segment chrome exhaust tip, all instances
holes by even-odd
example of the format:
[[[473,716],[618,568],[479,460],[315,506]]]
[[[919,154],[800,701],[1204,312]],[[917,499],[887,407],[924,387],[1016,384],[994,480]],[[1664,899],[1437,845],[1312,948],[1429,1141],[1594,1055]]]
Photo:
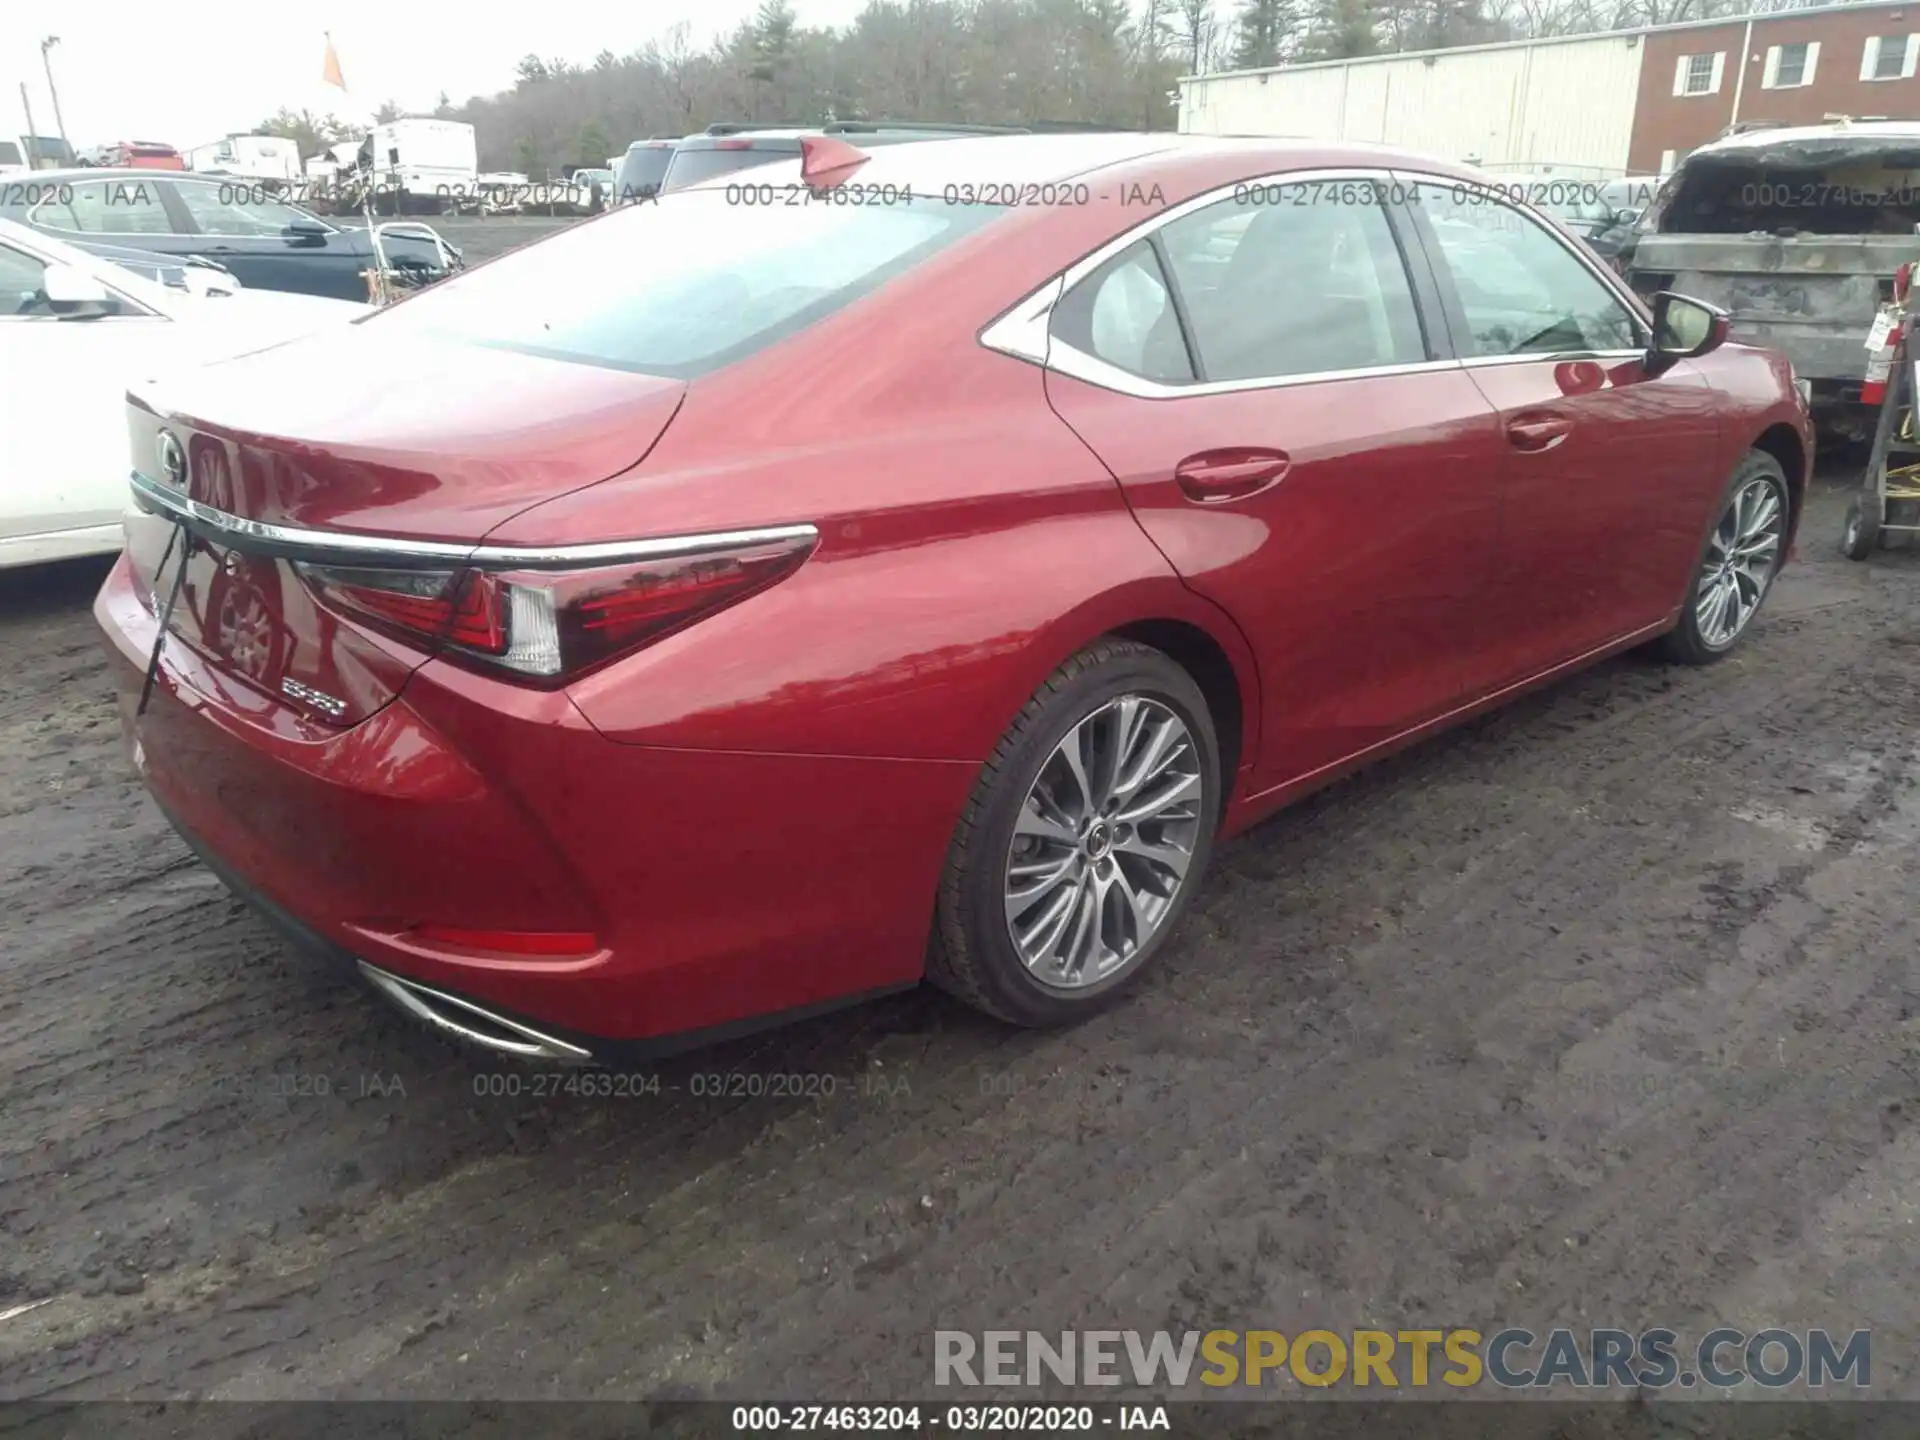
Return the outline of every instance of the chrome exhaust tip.
[[[584,1048],[548,1035],[451,994],[386,972],[360,959],[358,966],[368,981],[400,1009],[439,1032],[473,1046],[522,1059],[575,1065],[592,1063],[593,1055]]]

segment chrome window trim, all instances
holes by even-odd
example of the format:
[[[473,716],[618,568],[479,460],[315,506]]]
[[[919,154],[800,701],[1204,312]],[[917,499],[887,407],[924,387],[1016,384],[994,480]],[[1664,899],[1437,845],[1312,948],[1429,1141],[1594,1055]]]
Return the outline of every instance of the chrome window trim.
[[[1531,358],[1590,358],[1612,355],[1644,355],[1651,342],[1651,328],[1639,310],[1640,300],[1625,282],[1576,241],[1571,243],[1568,236],[1542,212],[1502,191],[1496,183],[1469,182],[1425,172],[1397,170],[1392,173],[1397,182],[1413,184],[1434,184],[1450,187],[1474,186],[1489,195],[1494,201],[1530,220],[1599,281],[1603,289],[1621,305],[1643,343],[1642,348],[1619,351],[1540,352]],[[1468,357],[1467,364],[1485,360],[1496,361],[1515,357]],[[1444,256],[1434,257],[1435,263],[1444,263]]]
[[[1443,371],[1462,367],[1455,357],[1377,366],[1171,385],[1139,376],[1050,338],[1048,330],[1053,310],[1065,293],[1118,254],[1167,225],[1249,188],[1363,180],[1384,184],[1390,195],[1397,174],[1388,167],[1341,167],[1273,171],[1228,182],[1152,216],[1109,240],[1017,301],[981,330],[977,339],[985,347],[1107,389],[1147,399],[1167,399],[1269,389],[1368,377]],[[1409,292],[1416,295],[1411,274],[1407,276]]]
[[[570,569],[584,566],[686,557],[765,544],[818,540],[818,527],[809,523],[661,537],[542,547],[527,547],[423,541],[278,525],[247,519],[194,500],[135,469],[129,478],[133,499],[140,508],[182,524],[204,538],[283,558],[336,563],[369,563],[400,568],[452,565],[486,569]]]

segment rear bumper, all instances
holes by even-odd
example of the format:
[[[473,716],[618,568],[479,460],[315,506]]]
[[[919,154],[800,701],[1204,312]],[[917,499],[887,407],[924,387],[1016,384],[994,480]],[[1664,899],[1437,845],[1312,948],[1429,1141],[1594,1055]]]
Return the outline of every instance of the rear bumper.
[[[304,948],[438,992],[601,1057],[678,1048],[918,981],[939,873],[974,768],[950,763],[656,749],[611,743],[588,725],[565,695],[530,691],[429,662],[393,702],[351,730],[326,728],[205,664],[186,644],[170,639],[146,715],[133,715],[157,625],[123,560],[109,575],[94,608],[112,654],[137,767],[161,809],[225,882]],[[476,953],[423,942],[411,932],[422,923],[470,929],[593,935],[593,953],[552,958]]]

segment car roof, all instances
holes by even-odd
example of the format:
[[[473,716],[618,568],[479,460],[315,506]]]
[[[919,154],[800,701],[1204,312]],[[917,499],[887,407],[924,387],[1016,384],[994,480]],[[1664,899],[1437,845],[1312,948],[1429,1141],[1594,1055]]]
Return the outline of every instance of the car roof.
[[[970,183],[1007,187],[1070,181],[1097,170],[1151,160],[1157,164],[1174,164],[1183,159],[1239,155],[1260,163],[1248,173],[1304,168],[1407,168],[1484,184],[1484,174],[1454,162],[1391,147],[1275,137],[1218,137],[1146,132],[1062,132],[944,138],[877,146],[856,175],[861,183],[913,184],[921,188]],[[798,179],[797,159],[757,167],[756,174],[767,179],[788,175]],[[738,174],[703,180],[686,189],[722,188]],[[859,149],[859,135],[837,135],[832,138]]]
[[[177,181],[220,183],[215,179],[211,179],[202,172],[170,170],[158,170],[148,167],[76,167],[66,169],[33,171],[31,183],[43,186],[50,184],[68,184],[101,179],[134,179],[150,181],[160,178]]]
[[[1851,139],[1866,141],[1909,142],[1920,146],[1920,121],[1884,121],[1832,122],[1815,125],[1762,127],[1719,138],[1696,147],[1689,155],[1759,149],[1807,142],[1839,142]]]

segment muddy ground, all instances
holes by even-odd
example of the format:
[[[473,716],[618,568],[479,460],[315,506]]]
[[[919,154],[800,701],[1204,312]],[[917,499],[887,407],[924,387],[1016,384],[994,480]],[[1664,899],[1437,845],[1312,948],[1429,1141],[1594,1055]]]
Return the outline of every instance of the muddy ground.
[[[1920,552],[1849,565],[1834,549],[1842,494],[1830,476],[1770,607],[1738,659],[1701,671],[1624,657],[1385,764],[1227,845],[1183,936],[1132,1003],[1069,1034],[1017,1034],[923,991],[662,1066],[660,1094],[598,1099],[491,1094],[512,1071],[444,1049],[349,980],[290,953],[192,859],[133,783],[88,609],[101,564],[5,577],[0,600],[0,1310],[47,1301],[0,1322],[0,1396],[926,1396],[934,1329],[1564,1324],[1873,1327],[1874,1392],[1917,1393],[1920,1058]],[[831,1097],[711,1099],[702,1075],[832,1076]]]

